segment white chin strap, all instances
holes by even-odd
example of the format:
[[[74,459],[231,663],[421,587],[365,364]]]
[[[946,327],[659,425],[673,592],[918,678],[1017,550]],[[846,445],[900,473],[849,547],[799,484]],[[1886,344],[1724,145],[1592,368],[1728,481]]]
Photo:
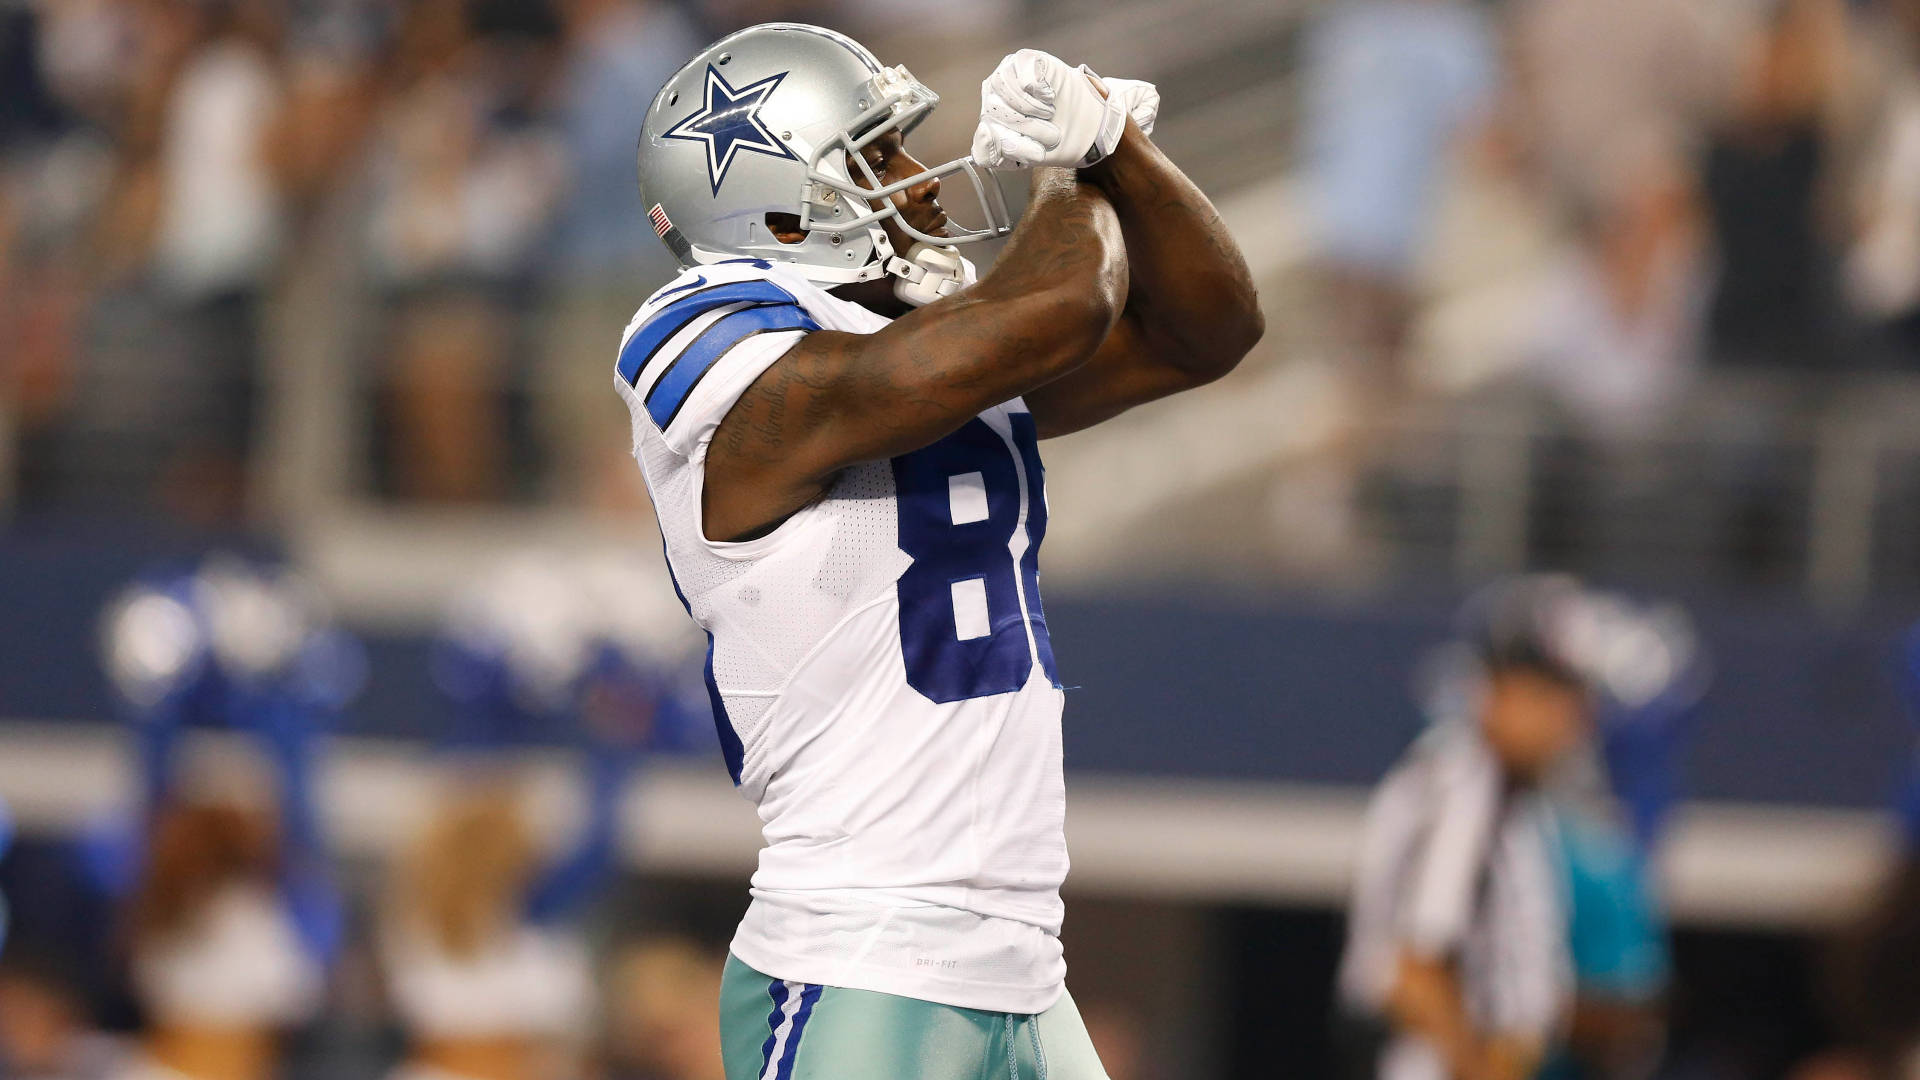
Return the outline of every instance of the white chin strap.
[[[916,242],[903,257],[894,254],[885,261],[885,272],[895,277],[894,290],[897,299],[915,307],[920,307],[971,286],[977,279],[976,267],[952,246],[936,246]]]

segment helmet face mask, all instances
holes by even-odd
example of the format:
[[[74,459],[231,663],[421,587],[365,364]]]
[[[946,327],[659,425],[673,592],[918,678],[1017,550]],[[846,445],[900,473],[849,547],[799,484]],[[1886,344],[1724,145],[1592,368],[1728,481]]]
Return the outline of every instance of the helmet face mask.
[[[901,67],[885,68],[863,46],[833,31],[799,24],[767,24],[742,30],[706,48],[666,83],[648,110],[638,152],[642,201],[658,232],[684,267],[746,257],[788,264],[818,283],[835,284],[903,274],[884,223],[891,218],[912,243],[944,248],[1005,236],[1013,229],[1004,200],[988,172],[967,156],[884,183],[862,152],[891,132],[904,136],[938,105],[939,97]],[[893,196],[955,173],[966,175],[987,224],[977,229],[950,224],[944,237],[910,226]],[[793,214],[799,218],[802,239],[783,244],[767,225],[767,214]]]
[[[889,217],[913,241],[938,246],[950,246],[1004,237],[1013,230],[1002,194],[985,169],[968,156],[925,168],[907,177],[883,183],[867,161],[863,151],[889,133],[898,131],[903,138],[938,105],[939,95],[915,79],[902,65],[877,72],[868,82],[861,100],[865,110],[816,144],[809,156],[807,178],[810,184],[800,217],[800,229],[810,231],[817,228],[848,230],[876,226]],[[986,223],[981,229],[970,229],[949,223],[946,235],[933,235],[914,228],[892,202],[890,196],[957,173],[966,174]],[[820,220],[813,215],[818,208],[837,218],[849,198],[856,207],[878,201],[884,205],[861,212],[849,220]],[[843,161],[855,163],[865,184],[852,183],[844,167],[832,171],[827,165]]]

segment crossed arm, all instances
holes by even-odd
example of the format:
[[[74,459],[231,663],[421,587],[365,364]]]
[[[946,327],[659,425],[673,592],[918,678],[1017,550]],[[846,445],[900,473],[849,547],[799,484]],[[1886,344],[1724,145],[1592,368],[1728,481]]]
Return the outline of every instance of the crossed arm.
[[[1132,277],[1124,311],[1102,346],[1085,365],[1024,396],[1043,438],[1065,434],[1097,424],[1134,406],[1213,381],[1233,369],[1264,333],[1264,321],[1245,259],[1208,198],[1129,119],[1126,132],[1113,155],[1080,175],[1107,195],[1119,218]]]
[[[816,330],[764,371],[731,408],[709,446],[703,497],[704,530],[711,540],[744,539],[764,532],[823,493],[840,470],[858,462],[880,460],[927,446],[957,429],[981,411],[1047,384],[1087,362],[1110,336],[1128,294],[1128,265],[1119,222],[1108,195],[1068,170],[1045,170],[1037,175],[1027,212],[994,269],[972,288],[908,313],[873,335]]]
[[[874,335],[814,331],[762,374],[731,409],[710,443],[703,494],[703,527],[710,540],[738,540],[761,535],[822,494],[842,468],[919,449],[947,435],[987,408],[1024,395],[1043,438],[1079,430],[1142,403],[1211,381],[1228,372],[1265,329],[1245,262],[1207,198],[1130,122],[1114,154],[1091,170],[1038,169],[1026,215],[992,271],[973,288],[908,313]]]

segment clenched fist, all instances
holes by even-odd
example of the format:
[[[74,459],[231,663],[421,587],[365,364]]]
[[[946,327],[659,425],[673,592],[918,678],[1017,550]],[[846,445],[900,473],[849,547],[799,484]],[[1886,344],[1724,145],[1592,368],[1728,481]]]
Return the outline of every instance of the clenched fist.
[[[1028,49],[1006,56],[982,85],[981,118],[973,140],[973,157],[982,164],[994,168],[1023,168],[1045,166],[1084,168],[1111,154],[1124,131],[1128,110],[1118,96],[1103,95],[1086,73],[1045,52]]]

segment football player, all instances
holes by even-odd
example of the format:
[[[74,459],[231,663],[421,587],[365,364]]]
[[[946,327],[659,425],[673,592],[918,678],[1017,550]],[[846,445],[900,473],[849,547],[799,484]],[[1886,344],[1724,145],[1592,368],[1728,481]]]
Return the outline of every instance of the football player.
[[[844,36],[815,26],[756,25],[709,46],[669,80],[647,111],[638,156],[646,212],[685,270],[642,306],[625,333],[616,373],[678,591],[709,640],[707,681],[727,769],[762,817],[766,842],[726,970],[721,1007],[726,1071],[731,1080],[1104,1077],[1064,983],[1059,889],[1067,869],[1061,748],[1062,695],[1039,591],[1038,551],[1048,520],[1038,442],[1225,375],[1263,331],[1247,266],[1208,200],[1148,139],[1158,94],[1027,50],[1007,58],[986,82],[974,155],[929,168],[902,141],[939,100],[927,87]],[[1000,205],[989,167],[1034,169],[1029,205],[1016,230]],[[956,180],[968,184],[987,218],[979,229],[949,222],[938,196]],[[1012,234],[995,267],[977,281],[963,245]]]

